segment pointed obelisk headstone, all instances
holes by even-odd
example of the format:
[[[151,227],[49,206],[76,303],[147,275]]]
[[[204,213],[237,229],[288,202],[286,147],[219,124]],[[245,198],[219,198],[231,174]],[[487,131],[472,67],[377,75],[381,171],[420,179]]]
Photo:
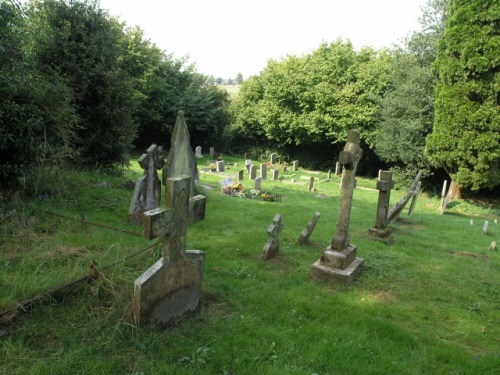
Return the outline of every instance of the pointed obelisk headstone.
[[[322,280],[333,280],[348,284],[352,282],[361,270],[363,263],[363,258],[356,257],[357,249],[355,245],[350,244],[350,237],[349,228],[353,194],[355,183],[355,176],[357,166],[362,154],[362,150],[359,146],[360,134],[357,130],[349,130],[347,137],[347,142],[339,157],[339,162],[344,166],[342,175],[341,194],[336,232],[329,247],[323,253],[320,259],[313,264],[310,271],[311,277]]]

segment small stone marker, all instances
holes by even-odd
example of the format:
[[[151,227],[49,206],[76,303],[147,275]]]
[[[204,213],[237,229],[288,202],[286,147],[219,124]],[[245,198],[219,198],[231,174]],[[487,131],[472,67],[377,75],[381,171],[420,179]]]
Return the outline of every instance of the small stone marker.
[[[256,169],[255,165],[250,165],[249,168],[249,180],[254,180],[256,177]]]
[[[470,219],[470,226],[473,226],[474,224],[473,219]]]
[[[274,180],[278,180],[279,178],[279,170],[276,169],[272,171],[272,179]]]
[[[195,150],[195,157],[197,158],[201,158],[204,156],[200,153],[202,152],[202,148],[201,146],[197,146]]]
[[[340,163],[338,162],[336,162],[335,176],[339,176],[340,174]]]
[[[270,157],[270,164],[272,165],[276,164],[276,154],[272,153]]]
[[[161,183],[158,177],[157,171],[163,167],[164,161],[161,155],[163,147],[152,144],[142,156],[138,160],[139,165],[145,170],[143,175],[136,183],[132,199],[129,207],[128,216],[128,221],[134,224],[143,224],[143,212],[159,207],[161,202]]]
[[[215,154],[215,152],[214,147],[210,147],[209,151],[210,155],[210,156],[214,156]]]
[[[262,179],[261,177],[257,177],[254,181],[255,181],[254,188],[254,190],[258,190],[260,193],[261,189],[261,185]]]
[[[185,175],[178,177],[168,178],[166,186],[166,209],[159,208],[144,213],[144,238],[149,239],[161,237],[163,242],[162,257],[151,267],[135,281],[133,307],[136,319],[140,326],[151,329],[162,329],[174,325],[197,310],[200,300],[205,258],[204,252],[197,250],[186,250],[186,236],[189,217],[189,203],[190,177]]]
[[[216,166],[217,172],[225,172],[225,162],[223,161],[217,161]]]
[[[294,161],[293,162],[293,171],[298,171],[299,163],[299,162],[300,161],[296,160]]]
[[[331,169],[329,169],[327,175],[328,177],[326,178],[331,179],[331,175],[332,175]]]
[[[262,180],[266,180],[267,178],[267,165],[265,164],[261,164],[260,167],[260,175],[262,179]]]
[[[278,237],[282,230],[284,226],[281,215],[276,213],[272,221],[272,222],[267,229],[267,233],[269,238],[264,246],[263,251],[261,255],[261,260],[268,260],[276,256],[279,251],[280,242]]]
[[[318,220],[319,220],[320,214],[319,212],[316,212],[306,227],[301,233],[298,240],[298,244],[302,245],[307,242],[315,227]]]
[[[310,192],[314,190],[314,177],[310,177],[309,180],[309,185],[308,189]]]
[[[391,234],[391,230],[388,227],[388,217],[390,198],[391,190],[394,186],[394,182],[392,178],[393,173],[391,171],[387,171],[379,170],[379,174],[376,188],[379,190],[377,210],[375,227],[369,229],[369,232],[378,237],[384,238],[389,236]]]
[[[496,247],[496,245],[497,245],[495,241],[492,241],[489,247],[490,252],[491,251],[495,251]]]
[[[487,233],[488,229],[489,223],[488,221],[484,221],[482,229],[482,234],[485,235]]]
[[[252,164],[252,160],[248,159],[246,160],[245,161],[245,166],[247,170],[248,173],[250,168],[250,167]]]
[[[244,177],[244,171],[242,170],[240,170],[238,176],[239,181],[242,181]]]
[[[346,284],[350,284],[360,272],[363,264],[363,258],[356,257],[357,249],[355,245],[350,244],[349,226],[356,171],[358,163],[362,155],[362,151],[359,146],[360,134],[358,130],[349,130],[347,137],[347,142],[339,157],[339,161],[344,166],[341,189],[341,197],[339,207],[338,221],[335,234],[330,245],[323,253],[320,259],[313,264],[310,271],[311,278],[322,280],[335,280]]]

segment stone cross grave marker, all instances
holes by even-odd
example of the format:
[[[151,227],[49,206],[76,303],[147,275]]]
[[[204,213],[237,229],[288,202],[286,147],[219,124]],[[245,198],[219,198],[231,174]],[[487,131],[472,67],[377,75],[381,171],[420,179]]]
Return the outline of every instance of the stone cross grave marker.
[[[284,227],[284,222],[283,224],[282,218],[280,214],[275,214],[271,224],[267,227],[268,240],[264,246],[260,259],[264,260],[268,260],[276,256],[279,251],[280,242],[278,237]]]
[[[347,142],[339,157],[339,162],[344,166],[342,178],[340,204],[337,225],[335,234],[330,245],[323,253],[320,259],[313,264],[310,271],[311,277],[322,280],[333,280],[348,284],[352,282],[359,273],[363,264],[363,258],[356,257],[357,249],[355,245],[350,244],[349,226],[353,194],[355,183],[355,176],[358,163],[362,155],[362,151],[359,145],[360,137],[360,133],[356,130],[349,130],[347,137]]]
[[[202,148],[201,146],[197,146],[195,150],[195,157],[198,158],[202,158],[203,156],[201,152],[202,152]]]
[[[298,240],[298,244],[302,245],[307,242],[310,236],[313,232],[317,222],[319,220],[320,214],[319,212],[316,212],[310,221],[301,233]]]
[[[163,167],[164,163],[162,156],[162,147],[152,144],[142,156],[138,160],[139,165],[145,170],[143,176],[137,180],[128,213],[128,221],[135,224],[141,224],[143,221],[143,212],[159,207],[161,202],[161,183],[158,177],[157,171]]]
[[[395,188],[394,187],[394,182],[392,178],[393,174],[391,171],[386,171],[380,170],[376,187],[379,191],[376,218],[375,227],[369,229],[370,233],[382,238],[388,237],[391,233],[391,231],[388,227],[388,220],[387,220],[389,209],[391,189]]]
[[[144,237],[147,239],[162,238],[162,257],[134,282],[133,307],[136,319],[140,326],[150,329],[160,329],[170,327],[197,310],[200,300],[205,258],[204,252],[199,250],[186,250],[186,236],[189,219],[189,204],[190,176],[183,175],[179,177],[168,178],[166,188],[166,208],[158,208],[144,213]]]

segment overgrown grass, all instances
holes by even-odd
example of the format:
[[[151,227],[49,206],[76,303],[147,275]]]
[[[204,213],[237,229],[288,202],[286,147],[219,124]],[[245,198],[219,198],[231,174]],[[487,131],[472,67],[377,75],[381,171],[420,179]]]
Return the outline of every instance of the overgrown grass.
[[[206,219],[190,226],[187,239],[188,249],[201,249],[206,253],[203,305],[198,316],[164,332],[148,332],[136,327],[130,308],[134,280],[158,258],[158,249],[144,253],[105,271],[97,284],[83,284],[62,301],[47,301],[34,307],[20,319],[5,327],[1,344],[2,374],[61,374],[74,373],[159,374],[496,374],[500,364],[500,292],[499,251],[487,251],[490,243],[499,239],[500,227],[492,222],[498,215],[498,208],[468,204],[467,215],[458,210],[465,202],[452,205],[445,215],[438,215],[439,200],[421,196],[412,218],[403,212],[399,221],[392,224],[394,244],[390,245],[371,239],[367,230],[374,225],[377,199],[374,180],[359,178],[354,198],[350,228],[352,242],[365,262],[364,270],[354,284],[347,286],[314,281],[308,275],[310,267],[329,244],[335,231],[339,198],[339,177],[326,181],[326,174],[311,171],[281,172],[282,181],[263,181],[263,190],[284,195],[282,204],[230,197],[220,193],[219,181],[245,168],[242,158],[224,156],[226,162],[239,164],[226,167],[226,174],[201,173],[201,188],[207,197]],[[132,192],[122,187],[126,178],[138,178],[141,172],[135,167],[123,177],[78,173],[70,175],[71,187],[65,194],[51,196],[7,215],[2,227],[0,251],[1,276],[0,307],[5,308],[21,300],[87,273],[92,260],[102,267],[150,244],[139,237],[55,216],[48,211],[79,219],[82,212],[89,221],[138,232],[140,228],[127,224],[126,217]],[[267,239],[266,230],[275,213],[281,213],[286,226],[280,236],[280,256],[264,263],[258,258]],[[322,214],[308,245],[298,246],[295,241],[316,210]],[[307,192],[307,181],[300,176],[315,176],[317,191]],[[480,234],[483,219],[491,220],[487,235]],[[32,215],[38,223],[30,228],[21,226]],[[405,192],[393,191],[391,201],[396,202]],[[245,188],[253,189],[253,182],[243,181]]]

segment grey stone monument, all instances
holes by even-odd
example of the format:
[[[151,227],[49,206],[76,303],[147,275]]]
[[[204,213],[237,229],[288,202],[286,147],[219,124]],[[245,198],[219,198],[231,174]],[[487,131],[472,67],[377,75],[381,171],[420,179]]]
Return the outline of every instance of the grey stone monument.
[[[216,166],[217,172],[225,172],[225,162],[223,161],[217,161]]]
[[[252,160],[248,159],[246,160],[245,161],[245,166],[248,173],[250,168],[250,167],[252,164]]]
[[[261,164],[260,167],[260,177],[263,179],[261,180],[266,180],[267,178],[267,165],[265,164]]]
[[[279,178],[279,171],[280,170],[276,169],[272,171],[272,179],[274,180],[278,180]]]
[[[128,216],[128,221],[135,224],[141,224],[143,221],[143,212],[159,207],[161,202],[161,183],[158,177],[157,171],[163,167],[164,161],[161,154],[162,152],[162,147],[152,144],[142,156],[138,160],[139,165],[145,170],[143,175],[136,183],[132,199],[129,207]]]
[[[270,157],[270,164],[272,165],[276,164],[276,154],[272,153]]]
[[[174,325],[197,310],[200,302],[202,281],[204,268],[205,254],[199,250],[186,250],[186,236],[189,219],[189,202],[195,198],[189,198],[190,182],[190,176],[184,176],[168,178],[166,186],[166,208],[158,208],[144,213],[144,235],[146,239],[162,238],[162,257],[134,282],[134,289],[133,308],[136,320],[140,326],[149,329],[162,329]]]
[[[351,283],[359,273],[363,264],[363,258],[356,257],[357,249],[355,245],[350,244],[349,226],[355,180],[355,176],[358,163],[362,155],[362,151],[359,146],[360,134],[357,130],[349,130],[347,137],[347,142],[339,157],[340,162],[344,167],[342,179],[340,204],[337,225],[335,234],[330,245],[323,253],[320,259],[312,265],[310,272],[311,278],[322,280],[332,280],[341,282],[347,284]]]
[[[293,162],[293,171],[298,171],[299,163],[299,162],[300,161],[296,160],[294,161]]]
[[[210,147],[209,152],[211,157],[215,156],[215,152],[214,147]]]
[[[244,171],[242,170],[240,170],[238,176],[239,181],[242,181],[244,177]]]
[[[256,177],[256,169],[255,165],[250,165],[249,168],[249,180],[254,180]]]
[[[261,191],[261,185],[262,179],[261,177],[257,177],[256,179],[255,177],[254,184],[254,190],[256,190]]]
[[[388,217],[391,189],[395,186],[392,177],[393,173],[390,171],[386,171],[380,170],[376,187],[379,191],[375,227],[369,229],[370,233],[379,237],[383,238],[387,237],[391,234],[391,230],[388,227]]]
[[[274,218],[273,218],[272,222],[267,229],[268,240],[264,246],[263,251],[261,255],[261,260],[268,260],[276,256],[279,251],[280,242],[278,237],[284,227],[284,222],[283,224],[282,218],[280,214],[275,214]]]
[[[309,185],[308,189],[310,192],[314,190],[314,177],[310,177],[309,180]]]
[[[202,158],[203,156],[201,152],[202,152],[202,148],[201,146],[197,146],[195,150],[195,157],[198,158]]]
[[[298,244],[302,245],[307,242],[310,236],[314,230],[317,222],[319,220],[320,214],[319,212],[316,212],[313,217],[301,233],[298,240]]]
[[[340,174],[340,163],[338,162],[336,162],[335,175],[335,176],[339,176]]]
[[[184,175],[190,176],[190,197],[194,196],[194,187],[197,171],[197,162],[190,143],[190,136],[184,116],[184,111],[180,110],[178,112],[176,123],[171,138],[171,146],[165,166],[163,169],[163,184],[165,185],[168,178]]]

